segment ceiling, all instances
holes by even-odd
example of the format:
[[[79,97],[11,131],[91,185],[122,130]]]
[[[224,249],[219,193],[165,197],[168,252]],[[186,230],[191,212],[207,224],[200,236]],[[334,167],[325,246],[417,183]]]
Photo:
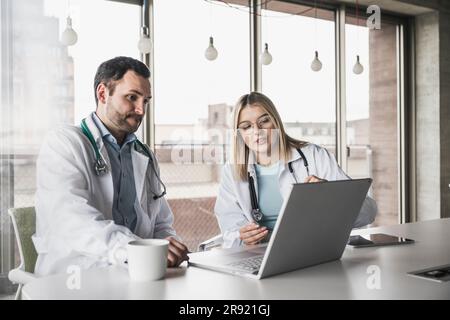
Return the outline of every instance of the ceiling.
[[[401,13],[401,14],[414,16],[426,13],[433,11],[430,7],[442,6],[444,2],[444,6],[450,10],[450,5],[445,3],[447,1],[431,0],[357,0],[361,6],[368,6],[374,4],[380,6],[381,10],[385,10],[389,12],[396,13]],[[328,3],[348,3],[354,5],[356,4],[356,0],[315,0],[319,3],[321,2]],[[129,3],[136,4],[141,4],[143,0],[107,0],[110,1],[116,1]],[[225,2],[238,3],[243,2],[244,6],[249,1],[247,0],[240,1],[232,0],[222,0]],[[271,0],[260,0],[263,2],[271,3]],[[313,3],[314,3],[314,0],[303,0],[303,2],[307,1]],[[287,1],[295,4],[295,0]],[[425,4],[425,6],[421,6],[421,2]],[[278,1],[272,1],[275,3]]]
[[[424,7],[419,6],[414,4],[406,3],[409,0],[402,0],[402,2],[395,0],[359,0],[358,3],[363,6],[368,6],[373,4],[380,6],[381,10],[384,10],[395,13],[401,13],[407,15],[418,15],[426,13],[433,11],[432,9]],[[339,2],[344,3],[349,3],[355,5],[356,0],[339,0]]]

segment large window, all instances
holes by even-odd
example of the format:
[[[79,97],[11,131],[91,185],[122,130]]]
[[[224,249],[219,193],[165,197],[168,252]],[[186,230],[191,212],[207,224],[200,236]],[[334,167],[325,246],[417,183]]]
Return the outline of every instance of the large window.
[[[397,25],[385,22],[381,23],[381,29],[369,29],[366,25],[366,21],[347,13],[345,29],[346,33],[346,107],[347,123],[346,130],[348,151],[347,156],[347,171],[353,178],[366,177],[373,177],[371,192],[372,197],[377,201],[378,213],[374,225],[382,225],[397,224],[399,220],[399,121],[397,61],[398,61],[398,48]],[[357,61],[359,55],[360,63],[363,67],[363,72],[359,74],[354,74],[353,69]]]
[[[155,0],[154,5],[154,61],[155,149],[161,170],[161,175],[167,186],[167,197],[175,216],[175,228],[191,250],[195,250],[200,242],[220,232],[213,209],[220,179],[221,170],[227,145],[227,134],[230,128],[231,109],[240,96],[248,92],[250,88],[249,43],[249,22],[248,8],[235,4],[230,7],[221,2],[198,0]],[[215,60],[209,61],[204,57],[211,35],[219,54]]]
[[[52,128],[63,123],[77,124],[91,112],[95,110],[93,83],[97,66],[103,61],[121,55],[125,55],[139,58],[137,43],[139,37],[140,15],[141,10],[140,6],[102,0],[71,0],[69,9],[67,1],[53,0],[2,0],[0,9],[1,19],[1,128],[0,147],[1,151],[0,176],[0,242],[1,258],[0,281],[5,278],[8,270],[18,263],[18,256],[7,212],[8,208],[34,206],[35,182],[35,161],[45,134]],[[74,28],[78,34],[78,41],[74,46],[66,47],[60,43],[59,38],[66,25],[66,20],[68,13],[72,18]],[[116,23],[119,16],[121,23]]]
[[[250,91],[251,83],[260,83],[257,88],[272,99],[279,110],[287,130],[293,137],[325,146],[339,157],[344,169],[354,178],[371,176],[374,181],[370,192],[378,204],[379,212],[375,225],[398,223],[401,173],[399,167],[401,131],[404,127],[400,120],[399,71],[400,67],[398,24],[384,20],[380,30],[369,30],[362,18],[356,19],[353,8],[348,10],[344,27],[335,24],[344,9],[312,1],[310,6],[290,1],[262,1],[258,19],[253,19],[247,5],[255,2],[244,0],[216,1],[210,0],[153,0],[151,34],[153,42],[152,68],[154,119],[144,124],[154,131],[154,149],[159,161],[162,179],[167,186],[167,198],[175,216],[175,228],[191,251],[196,250],[198,243],[220,232],[213,209],[227,150],[232,108],[239,97]],[[8,271],[17,263],[7,209],[34,205],[35,181],[35,160],[44,136],[51,128],[61,123],[76,124],[95,109],[93,79],[97,67],[102,61],[121,55],[141,58],[137,46],[140,30],[142,8],[131,1],[81,0],[0,0],[1,69],[0,210],[0,289]],[[68,13],[71,17],[79,40],[74,46],[66,47],[59,42],[59,36],[65,27]],[[263,47],[266,42],[273,57],[273,63],[256,68],[251,59],[252,48]],[[211,36],[219,56],[211,62],[204,57]],[[358,76],[352,72],[357,54],[365,70]],[[315,72],[310,68],[316,52],[322,64],[321,71]],[[345,51],[345,69],[335,63]],[[338,124],[336,115],[345,116]],[[347,157],[341,157],[345,148]]]
[[[296,138],[327,147],[331,152],[335,151],[336,136],[335,65],[335,32],[334,11],[318,9],[314,7],[294,4],[278,1],[264,2],[261,18],[262,38],[262,44],[267,43],[273,58],[272,64],[262,66],[262,91],[273,100],[283,120],[287,133]],[[316,72],[311,69],[311,64],[315,56],[317,50],[319,59],[322,64],[322,69]]]

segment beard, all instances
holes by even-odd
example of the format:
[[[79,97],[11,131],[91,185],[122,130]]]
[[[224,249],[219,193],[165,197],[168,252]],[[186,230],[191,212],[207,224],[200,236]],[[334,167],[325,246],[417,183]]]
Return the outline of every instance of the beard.
[[[110,101],[106,107],[108,117],[115,127],[121,131],[128,133],[132,133],[136,132],[142,122],[143,117],[142,115],[138,115],[134,112],[120,113]]]

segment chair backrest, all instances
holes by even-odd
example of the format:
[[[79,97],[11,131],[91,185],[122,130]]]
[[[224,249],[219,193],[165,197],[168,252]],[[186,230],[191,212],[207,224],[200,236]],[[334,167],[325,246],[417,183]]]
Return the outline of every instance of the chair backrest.
[[[36,216],[34,207],[27,207],[23,208],[12,208],[8,210],[8,212],[11,218],[19,250],[20,257],[25,271],[32,273],[34,273],[35,264],[38,256],[32,241],[32,236],[35,232],[36,228]]]

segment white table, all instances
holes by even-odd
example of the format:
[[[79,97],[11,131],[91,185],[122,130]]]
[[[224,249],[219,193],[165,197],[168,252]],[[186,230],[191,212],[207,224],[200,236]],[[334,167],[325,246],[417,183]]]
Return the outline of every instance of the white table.
[[[42,278],[25,285],[23,289],[23,298],[28,299],[450,299],[450,282],[440,283],[408,276],[407,272],[446,264],[450,264],[450,218],[416,223],[360,230],[352,233],[359,234],[382,232],[415,239],[416,243],[409,245],[354,249],[347,247],[341,260],[283,274],[260,280],[256,280],[190,267],[182,267],[168,270],[167,277],[163,280],[140,283],[130,282],[126,269],[118,267],[86,270],[81,273],[81,288],[70,290],[66,284],[69,274],[62,274]],[[370,265],[379,266],[381,289],[369,288],[366,283],[369,276],[367,270]]]

